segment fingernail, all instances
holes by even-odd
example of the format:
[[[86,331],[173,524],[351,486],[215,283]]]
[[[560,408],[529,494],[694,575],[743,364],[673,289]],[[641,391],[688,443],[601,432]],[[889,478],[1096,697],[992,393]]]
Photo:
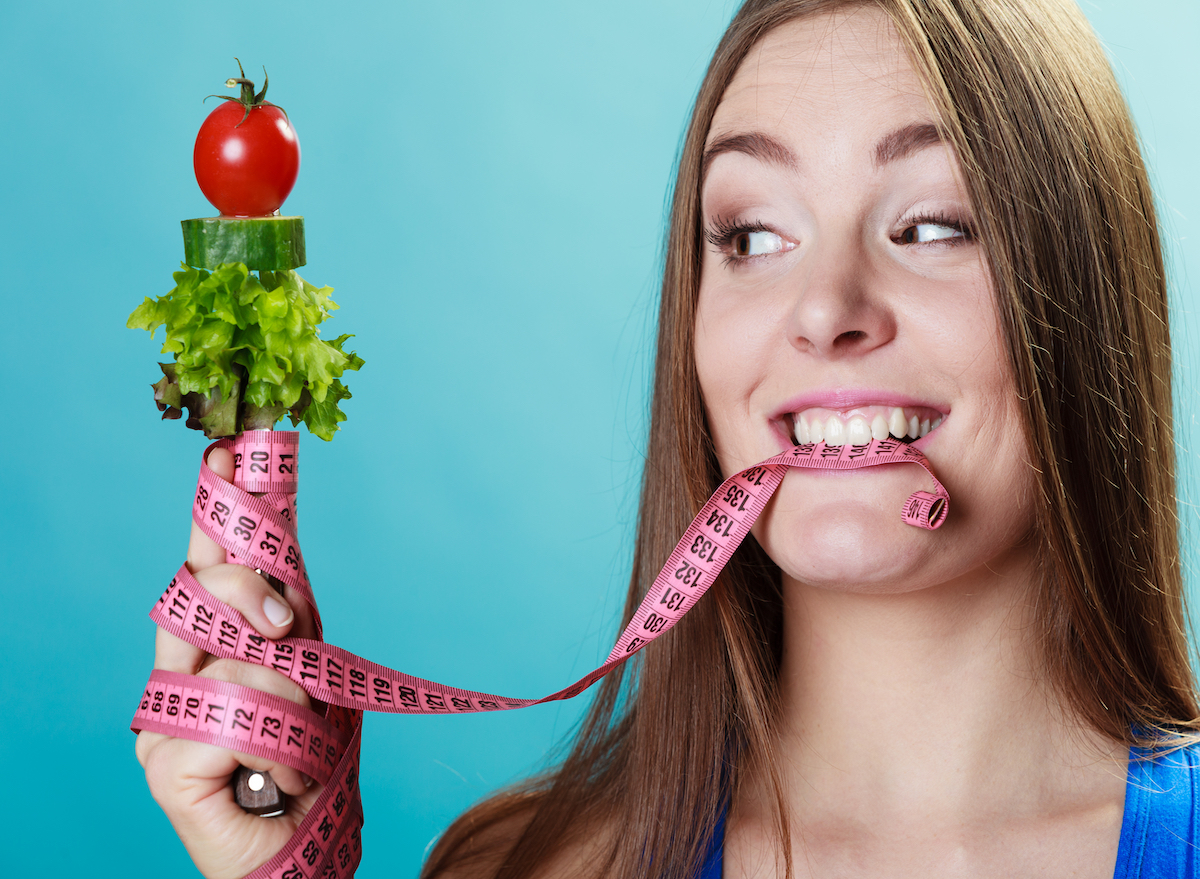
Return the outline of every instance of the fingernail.
[[[263,611],[272,624],[276,626],[282,626],[286,625],[292,621],[294,615],[291,607],[272,596],[266,596],[263,602]]]
[[[310,788],[313,783],[313,779],[308,776],[307,774],[301,773],[302,780],[303,780],[306,788]]]

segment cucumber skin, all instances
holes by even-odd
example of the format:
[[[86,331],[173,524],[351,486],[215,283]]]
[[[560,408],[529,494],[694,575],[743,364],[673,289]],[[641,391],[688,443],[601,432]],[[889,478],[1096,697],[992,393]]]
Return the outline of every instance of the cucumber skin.
[[[225,263],[243,262],[248,269],[276,271],[289,270],[305,265],[306,260],[303,216],[272,216],[245,218],[215,217],[181,220],[184,243],[185,264],[197,268],[214,269]]]

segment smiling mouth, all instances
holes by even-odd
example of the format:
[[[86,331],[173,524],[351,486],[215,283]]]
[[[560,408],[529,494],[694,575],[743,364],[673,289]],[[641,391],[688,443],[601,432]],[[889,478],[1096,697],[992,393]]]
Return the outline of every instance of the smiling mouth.
[[[845,410],[837,410],[815,407],[802,410],[784,417],[785,424],[790,423],[793,441],[798,444],[823,442],[828,445],[865,444],[873,440],[883,440],[890,437],[906,442],[912,442],[928,434],[940,426],[945,416],[936,410],[926,407],[863,406]]]

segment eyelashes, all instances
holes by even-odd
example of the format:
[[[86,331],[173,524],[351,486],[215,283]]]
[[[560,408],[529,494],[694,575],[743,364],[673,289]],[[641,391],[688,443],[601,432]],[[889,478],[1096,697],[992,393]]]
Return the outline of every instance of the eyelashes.
[[[704,230],[704,237],[710,244],[719,249],[724,250],[732,246],[734,239],[741,235],[757,232],[770,231],[766,225],[757,221],[748,223],[718,215],[712,219],[711,224]]]
[[[756,219],[750,221],[718,215],[711,218],[703,233],[705,239],[723,258],[726,265],[745,263],[760,257],[791,249],[797,245],[781,236],[768,225]],[[893,227],[896,231],[890,237],[891,242],[904,247],[942,249],[964,245],[976,241],[976,230],[970,218],[949,211],[918,211],[897,220]],[[756,247],[763,252],[752,252]]]
[[[742,263],[766,255],[792,249],[795,245],[773,231],[766,225],[757,221],[747,222],[716,216],[704,232],[705,239],[719,252],[725,255],[724,263],[728,265]],[[755,248],[762,252],[754,253]]]
[[[893,239],[896,243],[907,245],[936,244],[942,246],[955,246],[976,240],[975,227],[969,218],[962,218],[946,212],[939,211],[908,216],[898,222],[899,232]],[[955,235],[943,235],[937,232],[922,232],[922,227],[952,231]]]

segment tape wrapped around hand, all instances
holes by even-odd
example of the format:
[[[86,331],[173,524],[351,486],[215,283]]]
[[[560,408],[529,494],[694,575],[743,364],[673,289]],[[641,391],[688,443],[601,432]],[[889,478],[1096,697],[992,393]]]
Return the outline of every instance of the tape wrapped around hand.
[[[741,543],[790,468],[845,470],[905,462],[923,467],[934,481],[934,492],[917,491],[905,501],[900,514],[907,524],[930,530],[940,527],[948,514],[949,496],[921,452],[893,438],[857,446],[800,445],[726,479],[689,525],[602,666],[566,688],[539,699],[510,698],[450,687],[392,670],[320,640],[322,628],[295,531],[298,434],[288,431],[249,431],[232,440],[221,440],[206,449],[193,506],[193,519],[206,534],[228,551],[230,561],[261,570],[297,590],[311,606],[318,639],[289,637],[273,641],[257,633],[242,615],[207,592],[183,565],[149,614],[161,628],[210,654],[269,667],[283,673],[327,707],[323,716],[281,698],[220,681],[155,669],[130,727],[199,741],[275,760],[305,773],[326,787],[282,851],[250,875],[254,879],[344,879],[353,875],[361,856],[362,809],[358,786],[359,750],[363,710],[413,714],[442,714],[514,709],[574,697],[675,625],[705,593]],[[221,446],[234,452],[234,484],[221,480],[206,465],[208,453]]]

